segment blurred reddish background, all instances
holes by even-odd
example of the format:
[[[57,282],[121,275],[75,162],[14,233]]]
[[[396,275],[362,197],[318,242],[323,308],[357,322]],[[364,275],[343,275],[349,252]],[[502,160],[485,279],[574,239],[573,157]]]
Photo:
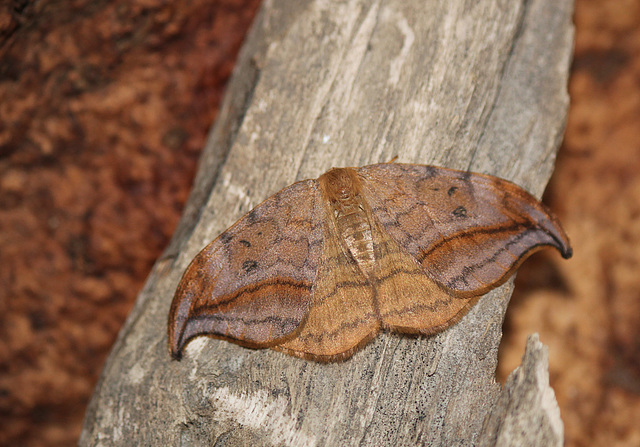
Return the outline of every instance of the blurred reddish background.
[[[197,160],[245,34],[258,7],[259,0],[196,1],[172,4],[159,0],[78,0],[65,2],[21,0],[0,9],[0,279],[0,444],[30,446],[74,445],[79,435],[85,408],[106,356],[152,265],[170,239],[189,191]],[[558,214],[572,240],[576,255],[568,262],[540,252],[521,268],[505,327],[498,375],[501,380],[519,364],[527,333],[538,332],[549,347],[551,380],[561,408],[568,446],[640,446],[640,260],[640,1],[577,0],[575,57],[569,89],[572,101],[565,141],[545,200]]]

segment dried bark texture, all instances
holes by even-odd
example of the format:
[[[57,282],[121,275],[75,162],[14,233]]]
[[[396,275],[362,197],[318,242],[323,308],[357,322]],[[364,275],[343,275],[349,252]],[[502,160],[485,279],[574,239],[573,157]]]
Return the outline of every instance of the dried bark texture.
[[[573,31],[570,21],[572,2],[405,2],[265,2],[243,50],[220,115],[202,159],[194,191],[181,226],[164,257],[157,263],[108,361],[87,414],[80,445],[154,444],[297,445],[469,445],[478,441],[485,419],[501,393],[494,379],[501,326],[512,282],[488,294],[455,326],[431,339],[383,334],[347,362],[327,365],[308,362],[270,351],[256,351],[218,340],[193,341],[183,362],[170,361],[165,327],[170,301],[182,273],[197,251],[260,201],[295,180],[315,177],[332,166],[363,165],[398,157],[400,161],[439,165],[493,174],[512,180],[539,197],[550,174],[563,129],[568,101],[566,86]]]
[[[563,435],[564,431],[560,415],[560,411],[553,391],[549,384],[548,361],[548,349],[540,343],[538,335],[534,334],[528,337],[525,354],[522,361],[522,365],[510,374],[495,406],[486,422],[478,447],[501,446],[554,446],[561,447],[564,443]]]

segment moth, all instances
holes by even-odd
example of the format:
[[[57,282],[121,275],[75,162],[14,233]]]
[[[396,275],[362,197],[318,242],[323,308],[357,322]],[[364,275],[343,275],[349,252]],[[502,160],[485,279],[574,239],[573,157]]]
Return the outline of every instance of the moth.
[[[565,259],[572,255],[570,244],[557,219],[533,196],[511,182],[492,176],[425,165],[387,163],[355,168],[333,168],[315,180],[306,180],[290,185],[264,201],[215,239],[194,258],[181,279],[169,312],[168,337],[172,357],[179,360],[187,343],[201,334],[224,339],[252,348],[271,348],[294,356],[320,361],[338,361],[349,357],[382,330],[429,335],[455,324],[482,295],[503,283],[530,253],[544,246],[555,247]]]

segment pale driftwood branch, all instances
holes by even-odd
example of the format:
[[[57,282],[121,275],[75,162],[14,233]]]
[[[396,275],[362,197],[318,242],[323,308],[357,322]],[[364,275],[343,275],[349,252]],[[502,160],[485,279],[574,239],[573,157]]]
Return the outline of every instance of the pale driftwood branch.
[[[512,180],[540,196],[550,175],[569,104],[566,88],[572,41],[572,1],[406,1],[307,1],[265,1],[244,47],[220,115],[207,145],[187,211],[170,247],[154,269],[111,354],[87,413],[80,445],[466,445],[498,439],[520,420],[494,380],[502,322],[512,287],[510,282],[484,297],[460,323],[432,338],[382,334],[347,362],[321,365],[268,350],[250,350],[224,341],[202,338],[191,343],[182,362],[170,360],[165,327],[171,298],[183,270],[198,250],[260,201],[295,180],[316,177],[332,166],[358,166],[397,158],[401,161],[439,165],[494,174]]]
[[[537,334],[532,334],[528,339],[522,365],[510,374],[501,393],[485,423],[482,435],[478,447],[501,446],[538,446],[559,447],[564,444],[563,434],[564,430],[554,392],[549,384],[548,361],[548,349],[541,344]]]

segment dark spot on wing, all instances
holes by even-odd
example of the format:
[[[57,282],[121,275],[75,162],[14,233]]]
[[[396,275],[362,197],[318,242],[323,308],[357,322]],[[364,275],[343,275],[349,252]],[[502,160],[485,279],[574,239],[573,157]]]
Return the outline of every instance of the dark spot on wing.
[[[258,263],[254,260],[248,260],[243,263],[242,267],[245,272],[245,273],[249,273],[253,271],[258,267]]]
[[[452,213],[455,217],[462,218],[467,216],[467,212],[465,208],[462,206],[458,206]]]

